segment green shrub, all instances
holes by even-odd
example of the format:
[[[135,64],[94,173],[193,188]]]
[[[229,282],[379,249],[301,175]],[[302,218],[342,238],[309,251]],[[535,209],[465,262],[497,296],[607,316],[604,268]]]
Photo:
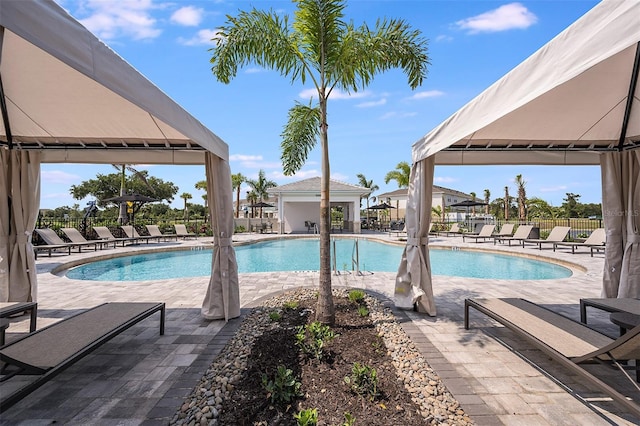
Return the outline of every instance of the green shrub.
[[[361,317],[365,317],[369,315],[369,310],[364,306],[359,306],[358,309],[358,313]]]
[[[275,322],[279,321],[282,317],[280,313],[276,311],[273,311],[269,313],[269,317],[271,320],[271,321]]]
[[[321,361],[325,354],[324,349],[325,343],[333,340],[336,336],[329,326],[324,325],[317,321],[315,321],[305,326],[298,326],[296,336],[296,344],[305,355],[309,356]]]
[[[363,302],[365,294],[364,291],[360,290],[353,290],[349,291],[348,296],[349,300],[353,303],[359,304]]]
[[[235,227],[234,232],[235,233],[241,233],[246,232],[246,228],[244,226],[240,225],[239,225]]]
[[[356,418],[353,416],[352,416],[350,412],[346,412],[344,413],[345,421],[341,426],[354,426]]]
[[[378,379],[376,370],[368,366],[356,362],[353,366],[351,375],[344,378],[345,383],[351,387],[352,391],[361,396],[367,396],[372,401],[378,394],[377,389]]]
[[[314,409],[305,409],[298,412],[294,417],[297,421],[297,426],[313,426],[317,425],[318,418],[317,409],[313,408]]]
[[[279,404],[286,402],[290,402],[295,398],[302,395],[300,391],[301,383],[295,377],[292,370],[288,369],[283,365],[278,365],[275,377],[271,380],[266,373],[263,373],[262,378],[262,386],[268,393],[267,397],[270,398],[272,403]]]
[[[297,308],[298,306],[299,305],[297,301],[288,301],[283,304],[283,309],[288,310],[293,310]]]

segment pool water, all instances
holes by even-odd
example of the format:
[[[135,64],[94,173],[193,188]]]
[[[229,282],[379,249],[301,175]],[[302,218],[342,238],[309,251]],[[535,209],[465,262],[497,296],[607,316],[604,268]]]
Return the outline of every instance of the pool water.
[[[72,279],[104,281],[136,281],[194,277],[210,275],[212,250],[208,249],[163,252],[128,256],[84,264],[69,270],[65,276]],[[440,275],[492,279],[525,280],[566,278],[572,275],[570,270],[559,265],[515,256],[470,251],[430,249],[430,259],[434,275]],[[281,271],[314,271],[319,269],[319,241],[314,239],[280,239],[235,247],[239,273]],[[386,272],[396,272],[401,258],[403,247],[366,240],[358,240],[358,251],[361,271]],[[354,239],[337,239],[335,245],[337,270],[352,270],[351,261],[354,250]]]

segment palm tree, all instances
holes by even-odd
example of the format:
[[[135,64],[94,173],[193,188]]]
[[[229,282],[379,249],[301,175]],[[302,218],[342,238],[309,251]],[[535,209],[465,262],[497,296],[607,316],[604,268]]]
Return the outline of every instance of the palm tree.
[[[371,194],[376,191],[379,190],[379,186],[373,183],[373,180],[367,180],[364,174],[357,174],[357,177],[359,181],[359,185],[370,190],[369,195],[368,193],[366,197],[367,209],[367,219],[368,221],[369,203],[369,199],[371,198]]]
[[[319,136],[321,153],[320,227],[320,264],[319,293],[316,319],[325,324],[334,324],[335,316],[331,287],[330,242],[330,196],[329,192],[330,174],[327,113],[328,99],[334,91],[356,92],[367,87],[376,74],[394,68],[402,68],[412,89],[421,85],[427,71],[427,42],[418,30],[413,30],[402,20],[379,19],[374,29],[364,24],[356,28],[353,23],[343,20],[346,4],[345,0],[294,0],[298,7],[291,25],[288,17],[274,11],[241,11],[237,17],[229,17],[226,25],[221,28],[211,57],[212,71],[218,80],[227,83],[237,74],[238,67],[251,63],[278,71],[293,82],[312,83],[317,92],[317,105],[311,99],[308,104],[297,103],[290,109],[281,142],[283,169],[285,175],[293,175],[304,165],[311,149],[316,146]]]
[[[249,185],[258,198],[259,202],[263,202],[269,199],[269,195],[267,191],[270,188],[276,187],[278,185],[274,181],[266,179],[265,173],[263,169],[259,170],[258,179],[256,180],[247,179],[245,182]],[[262,219],[262,207],[260,207],[260,216]]]
[[[410,173],[411,167],[408,162],[401,161],[396,166],[396,170],[387,173],[384,179],[387,185],[391,180],[395,180],[399,188],[408,188],[410,180]]]
[[[190,199],[192,199],[192,195],[189,193],[185,193],[187,192],[180,194],[180,199],[181,197],[184,201],[184,219],[186,222],[188,215],[188,208],[187,201]]]
[[[505,186],[504,207],[504,213],[505,221],[508,221],[509,219],[510,201],[509,190],[508,186]]]
[[[519,220],[523,222],[527,220],[526,197],[526,188],[525,190],[526,183],[523,179],[521,173],[516,176],[515,182],[517,187],[518,197],[518,206]]]
[[[232,189],[236,190],[236,210],[235,217],[237,218],[239,217],[240,199],[240,188],[242,184],[246,181],[246,177],[240,173],[236,173],[231,175],[232,183]]]
[[[258,200],[258,196],[256,192],[254,191],[247,191],[246,200],[249,204],[255,204]],[[255,207],[251,207],[251,217],[254,218],[255,216]]]
[[[488,216],[489,212],[490,196],[491,194],[489,189],[485,189],[484,192],[484,202],[486,203],[485,210],[485,214],[487,214]]]
[[[471,201],[475,202],[477,198],[477,194],[474,192],[470,192],[471,197]],[[475,214],[476,212],[475,210],[475,206],[472,206],[472,214],[476,215]]]

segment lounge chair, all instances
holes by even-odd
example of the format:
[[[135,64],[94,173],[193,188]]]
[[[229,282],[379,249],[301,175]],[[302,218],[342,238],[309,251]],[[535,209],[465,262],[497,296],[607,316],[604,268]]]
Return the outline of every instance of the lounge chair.
[[[197,238],[197,235],[194,233],[188,232],[186,225],[182,224],[174,224],[175,229],[176,231],[176,235],[183,238],[183,239],[188,238]]]
[[[101,250],[104,246],[108,246],[111,242],[104,241],[100,240],[95,240],[91,241],[86,239],[76,228],[61,228],[61,230],[72,243],[88,244],[92,243],[100,245]],[[115,242],[114,245],[115,248]]]
[[[407,224],[403,224],[401,228],[402,229],[389,229],[388,234],[390,236],[394,235],[398,237],[399,238],[404,236],[405,237],[407,236],[406,225]],[[432,224],[430,224],[429,231],[430,232],[431,232]]]
[[[546,239],[528,239],[522,240],[522,247],[524,247],[526,243],[532,243],[537,244],[539,249],[542,250],[542,245],[546,243],[553,244],[561,242],[565,239],[568,234],[571,227],[565,226],[555,226],[551,231]]]
[[[89,241],[81,243],[69,242],[65,242],[53,229],[47,228],[34,229],[41,238],[45,241],[46,245],[33,246],[36,251],[48,250],[50,257],[52,250],[61,249],[66,249],[70,255],[72,248],[77,248],[80,253],[83,247],[94,247],[94,250],[97,250],[97,246],[101,243],[97,242],[93,242]]]
[[[104,303],[103,304],[48,326],[0,348],[0,359],[4,364],[0,381],[5,381],[18,374],[39,375],[37,379],[12,393],[1,395],[0,412],[6,410],[18,401],[72,364],[115,336],[153,314],[160,311],[160,334],[164,335],[165,303]]]
[[[624,369],[620,362],[630,360],[640,359],[640,326],[633,328],[617,339],[613,339],[583,324],[523,299],[465,299],[465,329],[469,329],[469,309],[473,308],[485,314],[510,329],[572,372],[576,373],[594,387],[607,394],[614,400],[640,419],[640,405],[618,391],[582,367],[583,363],[601,362],[613,365],[619,368],[623,375],[636,386],[635,382]]]
[[[517,241],[518,243],[522,243],[522,241],[528,238],[530,234],[533,227],[532,225],[519,225],[515,232],[512,236],[494,236],[494,245],[497,241],[502,242],[507,241],[510,247],[512,241]]]
[[[462,235],[462,231],[460,230],[459,225],[458,223],[453,223],[451,227],[448,231],[442,231],[440,232],[446,236],[453,235]]]
[[[159,225],[145,225],[148,231],[150,236],[157,237],[159,240],[161,237],[164,241],[168,241],[171,239],[175,239],[177,242],[178,236],[175,234],[163,234],[160,230],[158,226]]]
[[[557,247],[563,246],[570,247],[572,253],[574,255],[576,247],[586,247],[590,248],[597,247],[604,247],[606,239],[606,234],[604,228],[596,228],[591,234],[584,242],[555,242],[553,245],[553,250],[555,251]],[[593,258],[593,250],[591,250],[591,255]]]
[[[128,242],[133,243],[137,240],[134,238],[116,238],[106,226],[94,226],[93,229],[95,231],[99,238],[103,240],[103,241],[112,242],[116,245],[119,241],[123,246]]]
[[[485,240],[493,238],[492,234],[495,229],[495,225],[487,224],[483,226],[478,234],[463,234],[463,243],[468,238],[475,239],[476,244],[481,238],[484,242]]]
[[[160,237],[156,236],[141,236],[137,231],[133,225],[123,225],[119,227],[124,231],[128,238],[138,241],[144,241],[148,243],[152,240],[160,241]]]
[[[501,227],[499,232],[495,233],[494,236],[499,237],[503,237],[512,236],[514,231],[515,224],[511,223],[505,223]]]

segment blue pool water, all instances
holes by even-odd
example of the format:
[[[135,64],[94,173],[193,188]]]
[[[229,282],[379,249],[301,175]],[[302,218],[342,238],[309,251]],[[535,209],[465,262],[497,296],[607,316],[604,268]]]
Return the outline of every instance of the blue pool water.
[[[135,255],[88,263],[69,270],[66,275],[73,279],[105,281],[136,281],[193,277],[210,275],[212,250],[189,250]],[[434,275],[442,275],[477,278],[518,280],[551,279],[571,277],[571,270],[558,265],[520,257],[468,251],[431,249],[429,254]],[[319,269],[319,241],[314,239],[282,239],[235,247],[239,272],[302,271]],[[403,247],[380,243],[368,240],[358,240],[360,271],[396,272],[401,258]],[[339,270],[351,270],[351,260],[355,241],[351,239],[336,239],[336,263]]]

